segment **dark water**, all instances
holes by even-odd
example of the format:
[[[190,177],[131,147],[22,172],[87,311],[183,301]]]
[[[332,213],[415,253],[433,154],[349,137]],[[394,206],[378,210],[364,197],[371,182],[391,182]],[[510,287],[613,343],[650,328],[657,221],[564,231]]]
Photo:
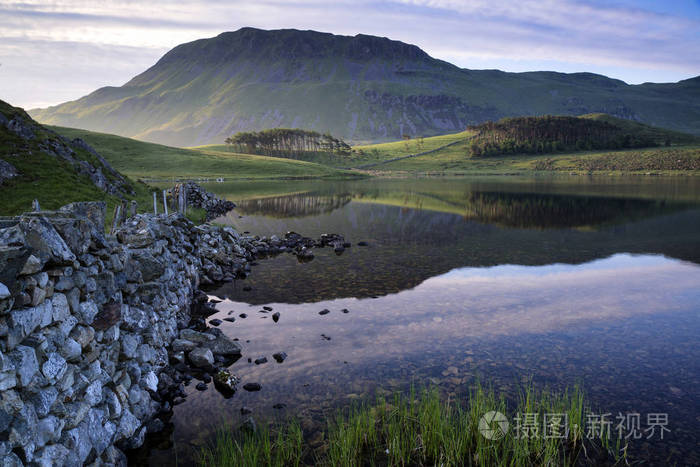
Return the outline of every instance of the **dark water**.
[[[626,414],[639,412],[644,430],[648,414],[668,414],[668,433],[629,441],[631,457],[657,463],[699,464],[700,417],[700,180],[689,178],[570,178],[556,179],[420,179],[347,182],[244,182],[206,186],[239,204],[237,210],[218,221],[255,234],[270,235],[292,230],[311,237],[326,232],[342,233],[354,245],[340,256],[318,248],[314,261],[302,264],[289,254],[261,261],[247,280],[225,285],[211,294],[223,300],[214,319],[246,312],[249,318],[223,323],[220,329],[244,342],[244,356],[230,368],[244,382],[260,382],[263,390],[252,394],[241,390],[228,400],[212,389],[200,393],[190,386],[187,402],[176,407],[168,432],[151,440],[141,454],[151,465],[190,464],[192,452],[209,441],[218,423],[240,424],[240,407],[250,407],[258,423],[298,416],[308,439],[318,443],[327,413],[383,392],[404,391],[412,385],[437,384],[445,394],[464,399],[476,377],[512,397],[530,380],[535,386],[560,389],[581,383],[596,413]],[[278,324],[258,310],[266,304],[282,314]],[[290,357],[279,365],[270,356],[284,350]],[[257,366],[246,360],[265,355],[270,363]],[[317,313],[324,307],[332,311],[323,317]],[[272,409],[278,403],[286,404],[286,410]],[[367,240],[367,248],[355,245]]]

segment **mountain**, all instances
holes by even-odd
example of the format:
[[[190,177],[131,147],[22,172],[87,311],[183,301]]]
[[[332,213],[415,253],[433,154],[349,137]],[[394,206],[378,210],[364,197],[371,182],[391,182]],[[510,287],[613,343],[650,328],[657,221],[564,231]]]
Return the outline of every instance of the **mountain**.
[[[700,76],[676,83],[632,85],[596,74],[543,72],[509,73],[496,70],[467,70],[433,58],[416,46],[375,36],[359,35],[353,37],[290,29],[269,31],[247,28],[183,44],[166,53],[156,64],[121,87],[104,87],[78,100],[45,109],[29,111],[40,122],[107,132],[165,144],[187,146],[221,142],[235,132],[278,127],[314,129],[354,142],[399,140],[404,134],[428,136],[462,130],[468,125],[509,116],[536,115],[577,115],[600,112],[679,131],[700,134]]]
[[[114,169],[105,159],[83,140],[79,138],[70,140],[37,123],[23,110],[0,100],[0,200],[0,215],[13,215],[31,210],[33,200],[38,199],[41,209],[55,209],[70,202],[104,200],[111,206],[123,199],[133,199],[144,194],[147,190],[143,185],[134,183]]]

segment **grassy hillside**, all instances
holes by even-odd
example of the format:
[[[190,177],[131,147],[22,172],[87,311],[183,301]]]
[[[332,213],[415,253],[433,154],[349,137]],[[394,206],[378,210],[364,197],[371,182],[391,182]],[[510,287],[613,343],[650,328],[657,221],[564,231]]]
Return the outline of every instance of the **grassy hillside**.
[[[411,157],[406,156],[419,153],[418,141],[412,140],[361,146],[355,146],[353,150],[364,155],[363,162],[355,163],[355,167],[362,168],[380,174],[400,172],[438,174],[506,174],[541,171],[563,171],[577,173],[584,173],[600,171],[610,172],[663,173],[679,172],[688,173],[700,173],[700,137],[617,118],[604,114],[592,114],[579,117],[605,122],[620,128],[623,132],[659,145],[660,147],[613,150],[563,151],[540,154],[505,154],[482,157],[473,156],[470,148],[477,133],[469,131],[425,139],[423,145],[427,149],[437,149],[433,153]]]
[[[307,178],[351,176],[353,174],[313,163],[261,156],[231,153],[211,148],[197,148],[185,149],[144,142],[113,135],[63,127],[51,127],[58,133],[70,138],[80,137],[94,147],[119,171],[134,178],[162,179],[181,178],[212,178],[223,177],[227,179],[270,178]]]
[[[52,147],[68,148],[74,152],[71,157],[78,161],[84,161],[103,172],[110,183],[119,181],[115,175],[93,154],[83,148],[67,142],[61,142],[57,135],[35,123],[23,110],[0,101],[0,159],[12,165],[19,172],[17,176],[5,180],[0,183],[0,215],[7,216],[14,215],[31,210],[33,200],[37,198],[42,209],[51,210],[72,202],[102,200],[108,203],[107,213],[109,218],[113,212],[113,208],[121,199],[137,200],[141,206],[146,207],[151,196],[151,191],[146,185],[126,179],[123,187],[124,191],[111,194],[96,186],[88,175],[78,169],[76,164],[45,149]],[[20,133],[9,129],[2,121],[19,121],[26,130]]]
[[[676,83],[629,85],[621,81],[589,73],[568,74],[549,72],[508,73],[495,70],[466,70],[431,57],[417,47],[384,38],[362,35],[351,37],[307,31],[286,30],[268,31],[245,28],[178,46],[161,58],[156,64],[121,87],[105,87],[75,101],[31,112],[34,117],[45,123],[113,133],[159,143],[181,146],[224,143],[225,138],[238,132],[280,127],[314,129],[355,143],[400,140],[403,134],[429,136],[460,131],[471,125],[508,116],[539,115],[579,115],[599,112],[700,135],[700,77]]]

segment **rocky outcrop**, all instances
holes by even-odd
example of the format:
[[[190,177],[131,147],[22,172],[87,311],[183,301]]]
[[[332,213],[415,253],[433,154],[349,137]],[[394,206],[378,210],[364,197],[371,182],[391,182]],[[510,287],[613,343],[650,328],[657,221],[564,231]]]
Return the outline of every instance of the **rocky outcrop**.
[[[16,141],[12,145],[15,157],[19,157],[22,152],[40,151],[55,158],[59,158],[67,162],[79,173],[88,177],[100,190],[113,195],[133,195],[134,191],[129,182],[89,145],[79,138],[70,141],[51,130],[37,123],[21,109],[12,107],[0,100],[0,137],[4,130],[6,135],[12,135]],[[15,167],[4,161],[0,161],[0,182],[11,177],[6,176],[9,169]]]
[[[52,212],[31,212],[12,219],[0,219],[0,442],[0,457],[12,465],[42,465],[125,464],[122,450],[142,445],[146,431],[159,429],[153,419],[185,396],[181,381],[188,379],[190,369],[217,376],[216,387],[224,394],[232,395],[238,378],[221,373],[242,351],[240,345],[217,329],[205,327],[203,316],[211,312],[199,284],[225,281],[247,274],[250,261],[257,256],[285,252],[309,256],[312,247],[332,246],[338,252],[345,242],[341,236],[327,235],[316,241],[290,232],[283,238],[241,237],[233,228],[194,224],[180,215],[135,215],[111,236],[104,235],[104,203],[75,203]]]
[[[199,185],[193,182],[186,182],[175,186],[171,191],[171,195],[173,199],[178,199],[178,196],[184,196],[189,207],[201,208],[206,210],[206,220],[208,221],[225,214],[235,208],[236,205],[232,202],[221,198],[212,193],[207,191]]]
[[[4,181],[15,177],[19,175],[19,173],[15,167],[10,163],[0,159],[0,185],[2,185]]]

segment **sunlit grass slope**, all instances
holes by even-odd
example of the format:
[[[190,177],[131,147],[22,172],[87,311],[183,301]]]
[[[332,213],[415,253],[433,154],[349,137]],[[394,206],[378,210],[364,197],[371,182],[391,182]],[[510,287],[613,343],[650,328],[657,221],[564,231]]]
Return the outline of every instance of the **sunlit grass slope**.
[[[133,178],[167,179],[184,177],[191,178],[212,178],[223,177],[227,179],[270,178],[301,178],[340,177],[352,174],[332,168],[313,163],[261,156],[230,153],[205,148],[191,149],[176,148],[113,135],[63,127],[51,127],[58,133],[70,138],[80,137],[102,154],[117,170]]]

